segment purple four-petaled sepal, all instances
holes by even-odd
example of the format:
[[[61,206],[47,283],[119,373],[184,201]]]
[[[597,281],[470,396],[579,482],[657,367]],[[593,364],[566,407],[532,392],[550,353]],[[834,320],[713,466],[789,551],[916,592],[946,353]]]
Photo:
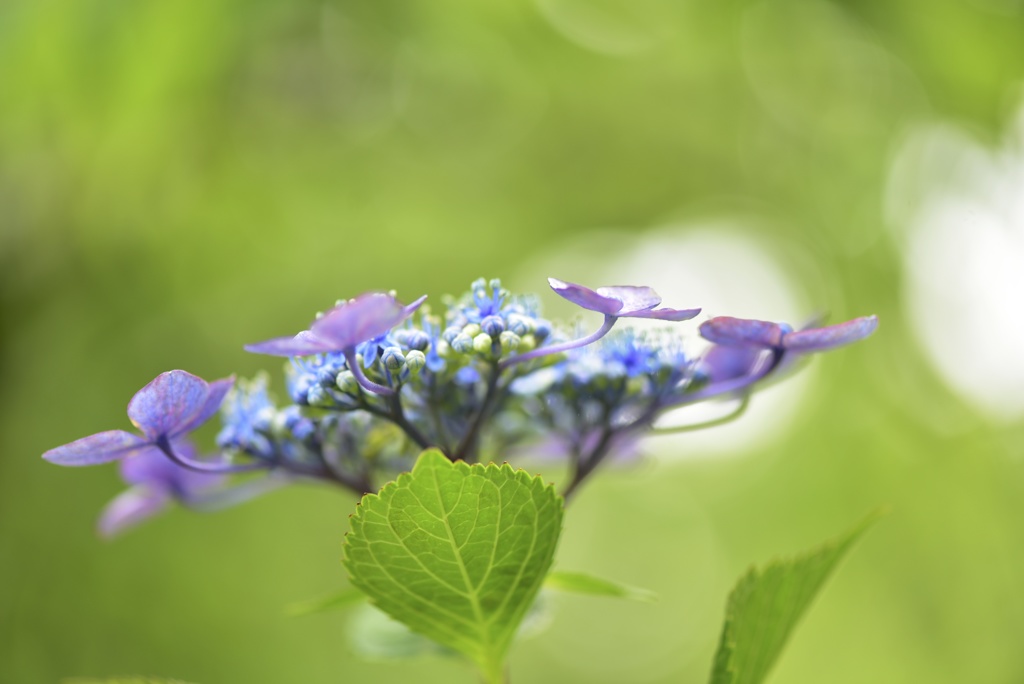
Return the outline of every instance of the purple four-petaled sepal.
[[[136,393],[128,405],[128,415],[134,425],[142,432],[142,436],[119,430],[107,431],[89,436],[50,450],[43,454],[43,458],[56,464],[68,466],[89,466],[126,458],[154,448],[158,441],[170,442],[200,426],[216,412],[234,381],[233,376],[210,383],[181,369],[163,373]]]
[[[308,331],[303,331],[293,337],[280,337],[245,346],[246,351],[277,356],[294,357],[321,353],[342,352],[352,349],[362,343],[385,334],[397,325],[411,316],[425,301],[426,295],[407,305],[403,305],[391,295],[383,293],[367,293],[338,305],[313,322]]]
[[[758,349],[773,349],[798,353],[805,353],[829,350],[864,339],[874,332],[878,325],[877,316],[872,315],[829,326],[811,328],[795,331],[788,325],[765,321],[727,317],[715,317],[700,325],[700,334],[706,339],[716,344],[731,347],[748,347]]]
[[[583,308],[617,318],[624,317],[656,319],[670,321],[679,321],[688,320],[701,313],[699,308],[682,310],[667,308],[658,309],[662,299],[652,288],[644,286],[614,286],[600,287],[595,290],[578,284],[567,282],[554,278],[548,278],[551,288],[559,295]]]

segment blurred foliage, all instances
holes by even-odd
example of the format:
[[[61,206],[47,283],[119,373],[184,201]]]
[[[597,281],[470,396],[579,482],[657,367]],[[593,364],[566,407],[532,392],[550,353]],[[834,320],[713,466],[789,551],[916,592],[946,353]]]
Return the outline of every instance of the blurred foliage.
[[[201,3],[107,0],[8,0],[0,5],[0,551],[0,680],[31,683],[142,672],[200,682],[471,681],[471,671],[449,660],[374,665],[355,658],[344,644],[344,615],[287,617],[285,605],[338,588],[341,541],[354,500],[320,488],[292,489],[211,517],[175,512],[110,545],[94,539],[94,516],[119,487],[114,469],[60,470],[38,459],[45,449],[102,429],[126,427],[123,406],[135,391],[162,370],[182,367],[206,377],[251,373],[266,360],[241,353],[241,344],[299,329],[314,311],[362,290],[396,288],[403,298],[461,290],[476,276],[501,276],[513,287],[541,289],[543,282],[516,280],[527,261],[571,245],[589,248],[599,227],[621,226],[643,241],[645,228],[703,212],[763,217],[760,241],[801,247],[828,277],[823,289],[838,318],[876,311],[884,321],[876,339],[820,361],[818,380],[787,438],[733,457],[651,464],[604,475],[569,510],[558,563],[650,588],[662,598],[652,605],[565,598],[548,633],[513,649],[512,670],[521,682],[697,682],[706,676],[728,587],[749,561],[805,547],[884,501],[895,510],[859,547],[814,608],[774,677],[787,682],[1017,681],[1024,678],[1016,637],[1024,628],[1019,578],[1024,560],[1024,424],[993,425],[956,400],[920,357],[899,300],[901,257],[885,229],[881,203],[892,152],[910,126],[951,119],[994,141],[1018,94],[1024,61],[1020,0],[765,0],[750,2],[536,0],[513,3],[225,0]],[[687,254],[663,255],[683,269]]]

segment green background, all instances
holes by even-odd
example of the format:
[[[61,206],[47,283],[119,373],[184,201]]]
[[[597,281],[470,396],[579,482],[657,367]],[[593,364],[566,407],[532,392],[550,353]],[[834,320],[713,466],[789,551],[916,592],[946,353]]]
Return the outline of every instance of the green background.
[[[521,276],[527,263],[596,254],[597,228],[620,225],[638,243],[664,222],[706,211],[759,218],[758,241],[772,246],[798,244],[824,279],[807,299],[841,319],[876,311],[883,327],[871,341],[818,360],[809,394],[785,436],[722,458],[661,459],[596,478],[569,510],[557,564],[652,589],[662,597],[653,605],[564,596],[547,632],[514,647],[511,670],[517,682],[701,682],[707,675],[728,588],[749,563],[808,547],[847,528],[881,503],[893,509],[852,552],[803,623],[773,677],[778,682],[1010,682],[1023,680],[1024,423],[990,421],[953,396],[921,356],[900,297],[904,259],[886,224],[883,199],[892,156],[909,127],[935,120],[967,126],[983,141],[999,141],[1024,74],[1024,9],[1012,0],[679,2],[639,0],[176,2],[6,0],[0,14],[0,681],[34,684],[81,676],[153,674],[207,683],[475,681],[466,666],[436,657],[406,663],[367,663],[350,652],[344,613],[288,618],[283,607],[342,585],[340,546],[354,499],[322,487],[294,487],[217,515],[171,513],[107,545],[94,536],[95,515],[120,488],[114,468],[62,469],[39,460],[44,450],[98,430],[128,427],[123,407],[138,388],[164,369],[184,368],[208,378],[256,372],[267,360],[242,353],[242,344],[295,330],[338,297],[394,287],[404,299],[460,291],[476,276],[499,276],[518,289],[541,290],[545,283]],[[688,255],[663,255],[682,270]]]

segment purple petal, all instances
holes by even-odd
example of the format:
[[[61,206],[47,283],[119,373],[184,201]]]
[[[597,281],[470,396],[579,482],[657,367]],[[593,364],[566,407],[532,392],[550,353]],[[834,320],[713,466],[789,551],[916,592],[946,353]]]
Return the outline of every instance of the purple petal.
[[[195,493],[222,485],[226,480],[225,475],[197,472],[178,465],[156,447],[142,450],[134,455],[121,461],[120,468],[122,479],[130,485],[145,485],[153,489],[159,489],[181,498],[187,498]],[[187,440],[182,439],[174,442],[172,446],[176,454],[189,460],[197,460],[195,447]]]
[[[132,422],[151,440],[171,434],[202,410],[209,394],[209,386],[205,381],[196,376],[181,370],[173,370],[160,375],[134,395],[128,406],[128,415]]]
[[[197,428],[211,418],[219,409],[226,395],[234,384],[235,378],[231,377],[217,380],[209,383],[207,399],[199,411],[170,435],[171,437],[188,432]]]
[[[700,367],[708,376],[710,382],[712,383],[730,380],[750,374],[755,369],[764,350],[756,347],[735,347],[714,345],[704,353],[700,360]]]
[[[822,351],[845,345],[865,338],[874,332],[878,325],[877,316],[871,316],[859,318],[836,325],[787,333],[782,337],[782,346],[789,350],[797,352],[809,352]]]
[[[635,312],[627,314],[620,314],[620,316],[626,317],[656,319],[676,322],[688,320],[692,319],[701,312],[700,308],[682,310],[667,308]]]
[[[150,444],[147,440],[137,435],[119,430],[113,430],[92,435],[50,450],[43,454],[43,458],[58,465],[71,466],[87,466],[101,464],[123,458]]]
[[[619,316],[626,316],[634,313],[653,309],[661,303],[661,298],[652,288],[644,286],[610,286],[597,288],[596,292],[602,296],[620,301],[622,305],[615,315]]]
[[[419,298],[410,304],[404,307],[403,310],[404,315],[403,319],[408,317],[412,315],[415,311],[419,309],[421,305],[425,302],[428,296],[424,295]]]
[[[244,346],[245,351],[275,356],[292,357],[337,351],[334,345],[319,338],[310,331],[303,331],[292,337],[280,337]]]
[[[589,288],[576,284],[563,281],[553,278],[548,278],[549,286],[560,296],[586,309],[608,315],[613,315],[623,308],[623,302],[619,299],[603,295]]]
[[[725,317],[717,317],[704,322],[699,329],[701,336],[716,344],[731,346],[750,346],[764,348],[776,348],[780,346],[783,335],[787,330],[778,324],[766,321]]]
[[[342,351],[384,334],[411,314],[392,296],[382,293],[367,293],[336,307],[311,324],[311,333],[331,344],[331,351]]]
[[[166,508],[171,499],[170,494],[163,490],[146,487],[134,487],[121,493],[106,506],[102,512],[97,527],[99,534],[105,538],[110,538],[130,528],[159,513]]]

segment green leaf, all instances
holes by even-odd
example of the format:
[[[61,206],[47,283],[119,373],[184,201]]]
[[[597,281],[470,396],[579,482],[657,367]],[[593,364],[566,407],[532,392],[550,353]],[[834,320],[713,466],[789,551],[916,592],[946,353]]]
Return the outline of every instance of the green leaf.
[[[738,581],[728,600],[725,621],[711,676],[711,684],[761,684],[781,652],[791,632],[839,561],[853,544],[879,515],[875,514],[847,533],[795,558],[772,562],[762,569],[753,568]]]
[[[385,486],[378,495],[365,495],[352,519],[352,528],[344,543],[344,561],[354,585],[369,595],[378,607],[413,630],[472,659],[490,682],[502,682],[504,659],[518,626],[533,602],[550,567],[561,528],[564,503],[551,486],[509,466],[452,463],[436,449],[423,452],[412,471]]]
[[[653,592],[597,577],[585,573],[562,571],[554,571],[549,573],[544,583],[545,588],[588,595],[612,597],[644,602],[654,602],[658,596]]]
[[[327,611],[344,609],[365,600],[366,596],[363,592],[352,587],[347,587],[332,594],[314,599],[293,603],[287,607],[286,612],[292,616],[302,616]]]

